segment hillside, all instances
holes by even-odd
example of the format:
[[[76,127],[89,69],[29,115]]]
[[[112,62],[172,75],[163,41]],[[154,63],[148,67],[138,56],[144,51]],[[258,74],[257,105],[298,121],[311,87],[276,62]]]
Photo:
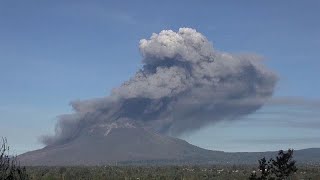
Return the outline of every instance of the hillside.
[[[265,156],[270,157],[275,156],[277,152],[250,152],[228,153],[220,151],[213,151],[204,149],[190,144],[183,140],[167,136],[161,135],[152,131],[124,121],[120,121],[115,123],[107,124],[88,130],[83,131],[73,138],[63,143],[48,146],[41,149],[25,153],[18,157],[22,165],[35,166],[70,166],[79,165],[136,164],[252,164],[257,162],[257,160]],[[313,149],[296,150],[294,156],[299,164],[304,163],[309,163],[311,164],[320,163],[320,148],[311,148]]]

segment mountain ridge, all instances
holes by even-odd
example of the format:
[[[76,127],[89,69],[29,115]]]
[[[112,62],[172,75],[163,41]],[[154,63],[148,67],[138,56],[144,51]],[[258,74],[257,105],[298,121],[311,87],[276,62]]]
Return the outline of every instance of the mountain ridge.
[[[18,156],[18,159],[22,165],[31,166],[73,166],[84,165],[88,166],[97,165],[126,164],[254,164],[263,157],[269,158],[275,156],[277,152],[273,151],[265,152],[229,152],[209,150],[201,148],[191,144],[184,140],[168,136],[162,135],[151,130],[135,124],[131,124],[124,120],[116,123],[105,124],[80,132],[74,138],[59,144],[50,145],[38,150],[27,152]],[[307,163],[309,164],[320,163],[320,148],[307,148],[309,149],[295,150],[294,159],[301,163]]]

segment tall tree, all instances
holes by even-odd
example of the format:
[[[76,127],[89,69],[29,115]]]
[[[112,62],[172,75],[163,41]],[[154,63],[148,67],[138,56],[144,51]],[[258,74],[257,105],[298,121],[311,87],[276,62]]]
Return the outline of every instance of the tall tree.
[[[272,159],[272,158],[267,162],[265,157],[260,160],[259,159],[259,164],[260,176],[258,176],[256,172],[252,173],[250,177],[248,178],[251,180],[286,180],[292,174],[297,171],[297,167],[295,165],[296,162],[293,159],[293,149],[289,149],[286,153],[282,150],[279,151],[277,156],[276,159]]]

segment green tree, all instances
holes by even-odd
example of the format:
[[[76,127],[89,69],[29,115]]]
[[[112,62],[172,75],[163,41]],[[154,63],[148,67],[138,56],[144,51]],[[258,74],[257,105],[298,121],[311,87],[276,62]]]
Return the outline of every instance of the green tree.
[[[285,180],[293,173],[297,171],[297,167],[295,165],[296,162],[293,159],[293,149],[289,149],[286,153],[282,150],[278,151],[278,155],[275,160],[271,158],[267,163],[267,161],[265,157],[260,160],[259,159],[259,164],[260,176],[258,176],[255,172],[250,175],[249,180]]]
[[[271,171],[274,176],[275,174],[276,180],[282,180],[287,178],[293,173],[297,171],[297,167],[295,165],[296,162],[293,159],[293,149],[290,149],[286,152],[280,150],[277,157],[276,156],[276,160],[271,159]]]

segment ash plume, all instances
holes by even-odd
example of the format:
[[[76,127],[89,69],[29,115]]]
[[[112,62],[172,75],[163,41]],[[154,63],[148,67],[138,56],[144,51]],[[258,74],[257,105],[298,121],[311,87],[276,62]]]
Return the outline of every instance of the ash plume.
[[[149,39],[142,39],[139,46],[142,57],[142,68],[138,70],[136,74],[119,87],[114,88],[110,96],[96,99],[72,102],[74,114],[60,116],[56,128],[55,135],[43,137],[42,142],[47,145],[51,145],[66,142],[79,136],[88,133],[112,123],[125,122],[151,129],[160,133],[174,136],[196,130],[206,125],[220,121],[236,120],[240,117],[254,112],[258,109],[272,96],[277,80],[277,76],[263,65],[261,59],[255,55],[235,55],[214,49],[212,43],[202,34],[191,28],[180,28],[178,32],[170,30],[163,30],[159,34],[153,33]]]

